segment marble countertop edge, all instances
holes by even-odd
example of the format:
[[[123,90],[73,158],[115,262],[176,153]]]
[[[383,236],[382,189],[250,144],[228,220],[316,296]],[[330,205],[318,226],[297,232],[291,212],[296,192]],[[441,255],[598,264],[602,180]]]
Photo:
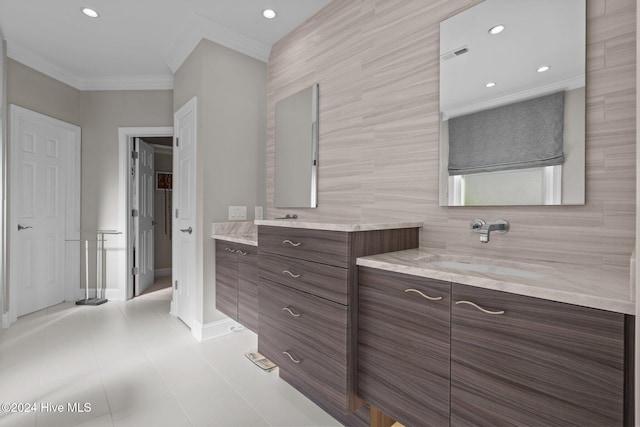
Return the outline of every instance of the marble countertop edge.
[[[598,292],[592,293],[576,290],[573,284],[577,282],[584,282],[579,278],[575,278],[570,282],[566,282],[566,277],[562,272],[551,275],[543,282],[552,281],[559,284],[557,288],[553,288],[539,284],[537,280],[527,281],[505,276],[483,273],[455,271],[429,265],[426,261],[422,264],[418,258],[425,255],[417,249],[387,254],[358,258],[357,265],[421,277],[439,280],[532,297],[621,313],[634,315],[636,310],[635,303],[629,290],[624,287],[623,281],[613,289],[605,290],[596,289]],[[565,290],[561,287],[566,283]],[[572,274],[576,273],[570,268]]]
[[[320,230],[350,232],[405,228],[420,228],[424,226],[424,221],[409,221],[387,222],[354,223],[340,222],[318,222],[298,220],[281,220],[273,219],[271,220],[255,220],[256,225],[311,229]]]
[[[257,235],[241,234],[212,234],[212,239],[220,240],[252,246],[258,246],[258,240]]]

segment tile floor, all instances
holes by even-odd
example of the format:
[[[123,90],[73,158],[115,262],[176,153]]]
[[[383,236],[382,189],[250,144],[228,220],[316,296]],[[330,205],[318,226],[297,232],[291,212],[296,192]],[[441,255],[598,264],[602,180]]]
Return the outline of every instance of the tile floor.
[[[275,426],[341,426],[338,422],[278,377],[277,371],[266,373],[252,364],[243,354],[257,347],[257,335],[247,330],[198,344],[184,323],[168,314],[172,288],[166,288],[126,302],[111,302],[97,307],[76,306],[72,303],[65,303],[22,317],[8,329],[0,331],[0,402],[35,404],[37,412],[25,413],[0,412],[0,426],[79,426],[94,427],[111,426],[154,427],[205,426],[209,427],[240,426],[252,427]],[[81,408],[86,403],[90,404],[90,412],[69,411],[68,405],[77,403]],[[56,405],[63,405],[62,411],[55,412]]]

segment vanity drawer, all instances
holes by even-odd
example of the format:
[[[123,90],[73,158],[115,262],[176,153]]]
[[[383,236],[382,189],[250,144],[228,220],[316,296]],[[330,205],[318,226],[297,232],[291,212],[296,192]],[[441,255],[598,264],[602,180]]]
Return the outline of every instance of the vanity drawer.
[[[259,253],[270,253],[330,265],[347,268],[350,264],[349,253],[349,234],[344,232],[291,228],[259,226]]]
[[[263,336],[263,331],[269,326],[277,330],[282,330],[297,340],[300,344],[310,348],[316,352],[329,357],[337,357],[346,365],[348,316],[347,307],[285,286],[276,284],[265,280],[261,285],[259,292],[259,307],[260,323],[259,340],[261,344],[268,341],[268,336]]]
[[[262,253],[259,261],[261,277],[315,295],[344,305],[348,305],[348,270],[344,268],[315,263],[266,253]]]
[[[260,330],[260,339],[264,333],[269,339],[259,343],[259,351],[286,372],[289,377],[294,377],[297,384],[307,396],[329,402],[334,406],[345,412],[347,407],[347,378],[346,365],[343,359],[336,357],[329,357],[319,352],[280,329],[271,327]]]
[[[405,425],[424,425],[426,420],[433,426],[447,425],[449,418],[449,399],[450,283],[375,269],[359,267],[358,326],[358,365],[357,392],[359,397]]]

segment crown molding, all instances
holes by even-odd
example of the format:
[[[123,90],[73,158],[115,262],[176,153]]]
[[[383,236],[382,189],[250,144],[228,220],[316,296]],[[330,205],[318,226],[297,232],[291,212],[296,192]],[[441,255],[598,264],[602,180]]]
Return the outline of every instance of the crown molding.
[[[76,76],[66,71],[54,64],[44,59],[32,51],[18,44],[7,40],[7,56],[18,62],[61,82],[81,91],[100,90],[169,90],[173,89],[173,74],[162,75],[124,76],[113,78],[105,78],[87,79]]]
[[[201,40],[205,39],[242,53],[248,56],[259,60],[263,62],[267,62],[271,50],[271,46],[257,41],[241,34],[229,28],[214,22],[199,15],[195,15],[188,23],[185,30],[179,38],[174,42],[169,51],[166,61],[170,69],[175,73],[193,51]]]
[[[81,91],[98,90],[173,90],[173,75],[122,76],[111,78],[84,78],[73,74],[51,62],[44,59],[38,54],[23,46],[7,39],[7,56],[50,77]],[[239,52],[266,63],[271,50],[271,46],[252,39],[229,28],[214,22],[199,15],[194,15],[187,24],[181,36],[172,45],[165,60],[173,74],[177,71],[203,38]]]
[[[586,83],[586,74],[581,74],[562,80],[534,88],[513,93],[500,97],[480,102],[469,104],[463,106],[442,108],[442,120],[446,120],[457,117],[493,108],[542,96],[563,90],[570,90],[584,87]]]
[[[36,53],[10,40],[7,40],[7,56],[14,60],[61,82],[78,89],[81,83],[79,79],[61,68],[43,59]]]

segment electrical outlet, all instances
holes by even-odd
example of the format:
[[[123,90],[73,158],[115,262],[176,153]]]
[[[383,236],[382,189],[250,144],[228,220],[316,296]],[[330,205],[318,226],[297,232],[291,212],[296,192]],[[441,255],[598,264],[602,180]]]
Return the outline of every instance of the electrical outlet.
[[[256,220],[260,220],[263,219],[263,207],[261,206],[255,206],[254,210],[255,212],[255,218]]]
[[[246,206],[229,206],[229,220],[246,220],[247,218],[247,210]]]

